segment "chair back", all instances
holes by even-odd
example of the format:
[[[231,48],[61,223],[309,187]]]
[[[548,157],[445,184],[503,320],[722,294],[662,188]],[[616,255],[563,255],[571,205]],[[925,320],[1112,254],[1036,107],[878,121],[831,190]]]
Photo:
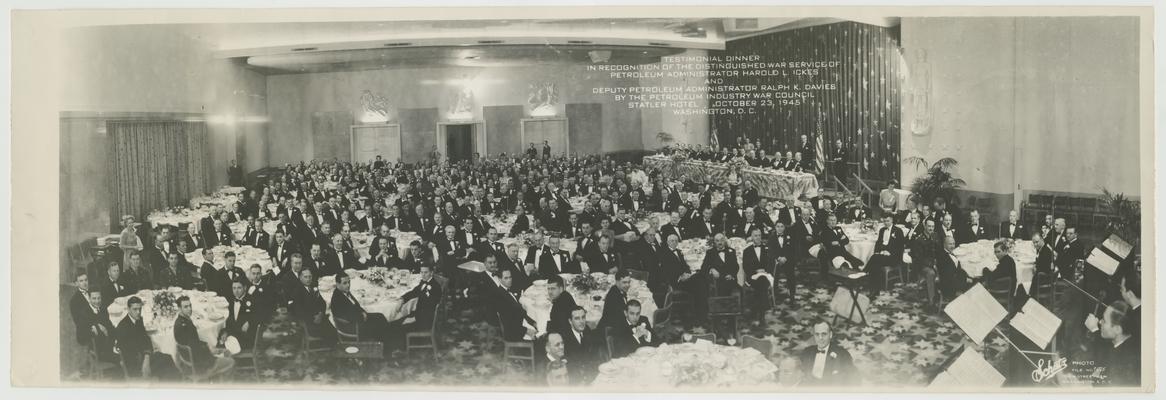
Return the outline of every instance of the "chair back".
[[[743,308],[740,295],[731,295],[729,296],[713,296],[708,298],[708,314],[711,316],[734,316],[742,314]]]
[[[355,322],[348,323],[337,323],[335,326],[338,336],[338,341],[341,343],[354,343],[359,342],[359,324]],[[345,329],[350,328],[352,329]]]
[[[611,360],[614,356],[613,346],[614,344],[614,339],[611,333],[611,327],[604,327],[604,339],[606,351],[605,360]]]
[[[629,269],[628,271],[630,276],[634,279],[647,282],[649,281],[650,272],[646,271],[634,269]]]
[[[193,352],[190,346],[180,344],[176,344],[175,365],[182,374],[192,378],[195,376],[196,372],[193,360]]]
[[[693,334],[690,343],[694,343],[701,339],[706,340],[713,343],[716,343],[716,337],[715,333],[708,333],[704,334]]]
[[[672,315],[671,309],[670,305],[658,309],[654,311],[653,316],[654,326],[660,326],[669,323]]]
[[[499,327],[500,334],[504,341],[507,336],[506,333],[506,329],[500,312],[496,312],[495,314]]]
[[[746,334],[742,336],[741,346],[744,348],[751,348],[760,352],[763,356],[768,357],[773,353],[773,344],[771,341]]]
[[[444,305],[444,298],[438,301],[433,310],[432,320],[431,322],[430,331],[431,335],[436,336],[436,328],[441,311]]]

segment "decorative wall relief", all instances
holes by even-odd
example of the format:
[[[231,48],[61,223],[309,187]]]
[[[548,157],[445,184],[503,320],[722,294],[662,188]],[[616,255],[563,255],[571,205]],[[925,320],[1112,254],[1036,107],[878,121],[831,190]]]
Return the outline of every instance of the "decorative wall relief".
[[[909,96],[909,100],[912,112],[912,116],[909,126],[912,133],[920,136],[930,134],[933,114],[931,98],[932,94],[931,75],[931,66],[927,59],[927,51],[916,48],[913,52],[914,59],[910,66],[911,76],[911,86]]]
[[[377,94],[372,93],[371,90],[364,90],[361,96],[361,113],[357,118],[362,123],[384,123],[390,121],[390,104],[386,98]]]
[[[452,120],[468,120],[473,118],[474,93],[470,86],[467,84],[460,88],[453,98],[448,111],[448,117]]]
[[[533,117],[549,117],[557,115],[557,106],[559,99],[554,84],[547,82],[542,82],[529,85],[529,90],[528,103],[531,109],[530,114]]]

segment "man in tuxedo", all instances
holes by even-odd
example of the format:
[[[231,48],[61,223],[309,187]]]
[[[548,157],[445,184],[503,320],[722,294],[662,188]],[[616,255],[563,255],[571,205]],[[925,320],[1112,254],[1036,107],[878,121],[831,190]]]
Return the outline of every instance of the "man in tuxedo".
[[[879,230],[875,242],[874,254],[870,257],[865,270],[871,277],[869,281],[874,298],[878,296],[881,291],[885,289],[885,268],[899,265],[902,261],[906,241],[901,230],[894,226],[892,214],[883,214],[882,219],[883,225]]]
[[[586,261],[588,265],[587,270],[583,273],[588,273],[592,271],[613,274],[623,266],[623,261],[618,253],[613,250],[613,240],[610,236],[604,235],[598,239],[598,247]]]
[[[553,235],[547,238],[547,243],[538,262],[538,272],[540,276],[548,276],[563,273],[567,273],[578,274],[582,272],[579,263],[571,259],[570,254],[565,250],[560,249],[560,241],[557,236]]]
[[[195,274],[188,266],[179,262],[179,255],[176,253],[171,253],[167,255],[167,266],[159,271],[156,286],[157,289],[166,289],[170,287],[179,287],[183,289],[189,290],[194,288]]]
[[[455,273],[456,266],[466,262],[467,258],[468,246],[464,243],[456,235],[457,231],[455,227],[451,225],[447,225],[444,229],[444,235],[434,241],[440,257],[438,261],[442,269],[443,273],[450,274]]]
[[[571,294],[565,291],[565,284],[562,278],[557,275],[546,277],[546,284],[548,296],[552,304],[550,316],[544,331],[549,332],[558,332],[566,334],[570,329],[569,322],[572,310],[576,308],[576,303]]]
[[[235,253],[229,251],[224,256],[225,264],[223,268],[217,271],[219,275],[217,280],[222,286],[216,292],[222,297],[230,298],[232,293],[232,282],[239,281],[245,279],[246,272],[241,268],[235,265],[236,259]]]
[[[1009,291],[1009,297],[1016,295],[1017,277],[1017,271],[1015,261],[1009,254],[1009,249],[1006,243],[1002,242],[997,242],[994,246],[994,254],[998,261],[995,269],[992,270],[987,267],[983,268],[980,280],[987,287],[994,288],[998,288],[1002,286]],[[1019,304],[1013,304],[1014,308],[1019,307]],[[1015,310],[1009,310],[1010,313]]]
[[[121,280],[121,269],[119,264],[115,261],[111,261],[106,272],[105,282],[98,286],[103,293],[103,298],[106,302],[105,307],[112,303],[117,298],[131,295],[135,292]]]
[[[715,296],[727,296],[739,288],[737,281],[737,275],[740,269],[735,251],[727,245],[727,238],[722,234],[717,234],[714,238],[715,247],[707,251],[702,262],[701,272],[712,280],[716,291]]]
[[[241,169],[237,164],[236,160],[231,160],[231,163],[228,167],[228,176],[229,186],[238,187],[243,186],[243,173]]]
[[[773,282],[777,277],[773,275],[775,268],[775,256],[769,246],[764,242],[761,229],[754,226],[747,235],[750,245],[745,248],[742,255],[742,267],[744,268],[746,284],[751,288],[750,305],[751,316],[754,326],[760,325],[764,322],[765,314],[770,308],[769,296],[771,295]]]
[[[1077,264],[1082,263],[1086,256],[1083,243],[1078,240],[1078,235],[1076,227],[1065,227],[1064,232],[1064,240],[1060,248],[1056,248],[1054,263],[1060,275],[1071,281],[1075,280],[1077,273]],[[1084,268],[1085,289],[1096,295],[1102,291],[1108,278],[1105,274],[1096,268]]]
[[[175,341],[178,345],[188,346],[191,350],[192,362],[196,373],[208,376],[214,376],[231,369],[234,364],[234,360],[228,356],[212,353],[208,344],[202,341],[198,334],[197,329],[191,318],[193,312],[190,298],[182,295],[177,301],[179,312],[173,326],[173,333]]]
[[[1045,242],[1051,245],[1055,251],[1060,252],[1067,240],[1065,236],[1066,222],[1064,218],[1055,218],[1053,221],[1052,228],[1046,234]]]
[[[834,342],[830,324],[824,320],[813,325],[813,335],[815,346],[808,347],[802,351],[799,358],[804,369],[802,385],[832,387],[850,386],[860,383],[861,379],[851,356],[847,350]]]
[[[154,272],[150,268],[143,266],[140,253],[134,253],[130,255],[128,268],[124,270],[122,279],[132,290],[155,289],[155,283]]]
[[[414,273],[420,273],[421,266],[427,266],[431,268],[436,268],[436,263],[433,258],[432,253],[425,248],[421,241],[417,240],[410,243],[409,251],[402,259],[400,268],[408,270]]]
[[[678,239],[683,240],[683,236],[680,229],[681,223],[681,217],[678,212],[672,211],[669,215],[670,220],[659,228],[659,233],[661,237],[665,239],[673,235],[678,236]]]
[[[755,213],[752,207],[744,210],[743,218],[735,222],[731,235],[734,237],[740,237],[745,238],[749,237],[750,232],[754,229],[766,230],[765,226],[759,223],[755,219]]]
[[[624,357],[632,353],[640,347],[651,346],[655,344],[655,337],[649,319],[641,314],[642,305],[639,301],[634,299],[627,302],[625,310],[619,321],[608,325],[608,340],[612,341],[610,357],[614,359]]]
[[[1105,378],[1094,385],[1101,387],[1135,387],[1141,384],[1141,343],[1135,333],[1127,330],[1133,311],[1130,305],[1120,299],[1107,306],[1100,320],[1093,314],[1088,315],[1084,324],[1089,331],[1100,333],[1092,345],[1092,360],[1098,360],[1096,372]]]
[[[274,266],[285,267],[288,259],[293,252],[292,245],[289,244],[286,239],[286,235],[282,232],[278,231],[274,233],[274,239],[272,244],[268,248],[268,254],[271,258]]]
[[[593,227],[593,223],[589,221],[584,221],[580,223],[581,235],[576,241],[576,248],[574,256],[575,260],[581,260],[586,256],[592,254],[598,246]]]
[[[505,246],[504,251],[501,256],[496,256],[499,266],[499,271],[510,271],[512,279],[512,286],[515,291],[522,292],[532,284],[533,280],[539,279],[540,275],[533,264],[526,264],[518,255],[519,246],[516,242]]]
[[[77,343],[86,346],[91,345],[93,339],[100,329],[98,316],[103,310],[100,290],[91,290],[87,272],[79,269],[74,281],[78,291],[70,298],[70,313],[76,328]],[[96,302],[91,301],[93,296],[97,298]]]
[[[538,349],[535,361],[535,376],[536,384],[554,386],[579,385],[583,379],[579,374],[580,370],[575,363],[567,363],[563,334],[552,332],[536,342]]]
[[[232,280],[231,287],[231,295],[227,297],[228,303],[228,314],[225,328],[219,336],[234,336],[239,343],[241,348],[246,350],[251,348],[254,344],[256,331],[253,329],[258,325],[254,302],[246,292],[247,283],[242,279]]]
[[[603,309],[601,318],[598,325],[602,327],[607,327],[615,325],[619,320],[623,318],[627,301],[627,293],[630,288],[632,279],[628,270],[620,270],[614,275],[615,281],[605,296]]]
[[[679,191],[677,187],[679,183],[675,183],[667,185],[667,192],[662,210],[665,212],[675,213],[683,202]]]
[[[577,365],[581,369],[579,375],[584,383],[589,383],[597,373],[598,364],[601,360],[601,355],[604,338],[602,334],[593,330],[587,326],[586,311],[581,307],[575,306],[570,311],[566,329],[559,332],[563,337],[566,357]]]
[[[851,241],[841,226],[837,226],[837,217],[830,213],[826,218],[826,227],[820,231],[819,242],[822,246],[819,256],[821,268],[822,278],[826,278],[828,269],[832,267],[834,258],[838,257],[842,257],[850,264],[850,268],[859,269],[865,264],[848,251],[845,246]]]
[[[312,270],[304,268],[299,272],[299,284],[289,292],[287,306],[291,315],[305,325],[309,333],[327,343],[334,343],[336,339],[336,331],[326,316],[327,306],[315,284],[315,280]]]
[[[208,247],[213,247],[221,245],[226,246],[230,246],[234,244],[234,238],[230,229],[225,226],[225,222],[221,220],[214,220],[212,229],[204,234],[206,243]]]
[[[708,238],[722,231],[721,226],[713,220],[713,210],[710,208],[705,208],[701,214],[702,219],[690,224],[688,232],[684,234],[685,237],[690,238]]]
[[[402,296],[402,301],[405,302],[417,298],[417,305],[413,312],[408,315],[401,327],[406,331],[419,331],[429,329],[433,327],[436,309],[441,302],[443,290],[442,286],[433,277],[433,266],[423,265],[418,268],[422,280],[411,291]]]
[[[190,223],[187,227],[186,233],[177,241],[186,243],[188,249],[200,249],[207,248],[205,239],[203,235],[198,234],[198,225],[194,223]]]
[[[957,244],[959,239],[957,236],[957,232],[953,222],[953,216],[950,214],[944,214],[940,219],[941,223],[937,228],[937,232],[940,238],[940,239],[950,237],[957,239]]]
[[[263,274],[261,265],[253,264],[247,269],[246,280],[246,296],[253,302],[253,314],[254,318],[257,323],[265,323],[270,320],[275,311],[277,301],[276,297],[279,290],[276,286],[277,275],[272,271],[267,274]]]
[[[514,272],[507,269],[498,269],[499,283],[498,290],[492,292],[492,307],[499,316],[504,341],[516,342],[525,340],[524,336],[534,337],[536,332],[533,327],[537,323],[529,317],[519,300],[520,292],[514,286]]]
[[[270,242],[270,235],[263,230],[256,222],[256,217],[253,216],[248,218],[247,229],[241,244],[259,249],[267,249]]]
[[[795,304],[797,280],[796,276],[797,260],[794,242],[794,237],[790,234],[786,232],[786,225],[781,222],[775,222],[773,228],[769,241],[769,248],[774,262],[771,264],[773,269],[768,272],[776,278],[780,274],[785,276],[786,280],[788,295],[788,300],[791,306]]]
[[[957,244],[960,244],[976,242],[982,239],[989,239],[984,227],[981,223],[979,213],[976,209],[969,212],[968,220],[961,230],[957,230]]]
[[[396,246],[392,243],[390,238],[381,237],[376,240],[378,247],[378,253],[373,253],[366,263],[366,267],[396,268],[400,266],[402,262],[398,255]]]
[[[947,299],[955,299],[959,293],[965,291],[970,285],[970,280],[966,272],[962,266],[962,262],[954,255],[953,251],[956,247],[955,239],[950,238],[944,238],[943,247],[943,253],[936,255],[936,271],[938,275],[939,283],[939,288]]]
[[[791,231],[791,235],[794,240],[794,244],[795,254],[797,254],[799,259],[809,256],[809,251],[812,246],[818,243],[819,231],[821,230],[814,219],[812,210],[807,206],[800,214],[801,220],[793,225]]]
[[[151,354],[154,349],[152,341],[146,331],[141,313],[143,302],[139,297],[133,296],[126,301],[127,314],[117,325],[114,331],[115,346],[125,361],[125,367],[130,377],[138,377],[142,375],[143,361],[147,355]]]
[[[330,307],[333,318],[337,325],[337,329],[346,332],[358,332],[359,339],[384,342],[388,341],[389,324],[384,315],[380,313],[367,313],[350,291],[351,279],[346,273],[340,273],[335,276],[336,287],[332,294]]]
[[[333,234],[331,238],[332,245],[325,257],[325,264],[329,267],[322,272],[333,275],[337,273],[352,269],[362,270],[366,267],[360,263],[356,256],[355,251],[345,246],[344,237],[340,234]]]
[[[1027,229],[1019,222],[1019,214],[1015,209],[1009,212],[1008,220],[1000,223],[999,230],[999,237],[1004,238],[1010,238],[1020,240],[1028,237]]]
[[[777,222],[782,222],[787,228],[791,228],[800,221],[802,220],[801,215],[801,210],[790,201],[786,201],[779,210]]]

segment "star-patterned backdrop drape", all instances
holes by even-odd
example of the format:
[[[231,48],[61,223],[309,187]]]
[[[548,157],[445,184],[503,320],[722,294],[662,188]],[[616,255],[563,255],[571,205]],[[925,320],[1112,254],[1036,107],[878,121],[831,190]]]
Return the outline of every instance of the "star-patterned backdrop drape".
[[[820,68],[821,76],[809,79],[791,77],[751,76],[724,77],[723,85],[762,85],[820,83],[837,83],[837,90],[813,90],[815,96],[798,105],[779,105],[757,108],[754,114],[713,114],[710,121],[722,144],[736,143],[738,136],[760,141],[768,151],[798,151],[800,134],[808,134],[812,143],[821,123],[823,150],[828,154],[833,154],[835,139],[842,139],[848,162],[858,163],[850,169],[866,179],[883,180],[900,178],[900,127],[901,93],[905,71],[901,62],[898,27],[887,28],[853,22],[841,22],[762,35],[728,42],[724,51],[712,51],[709,55],[722,57],[758,55],[761,62],[838,61],[837,68]],[[711,71],[719,68],[718,63],[711,63]]]

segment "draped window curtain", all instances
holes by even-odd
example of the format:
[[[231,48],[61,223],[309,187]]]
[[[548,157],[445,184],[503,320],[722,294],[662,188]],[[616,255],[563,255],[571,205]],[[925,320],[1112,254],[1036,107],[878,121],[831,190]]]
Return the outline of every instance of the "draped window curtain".
[[[109,121],[107,125],[111,144],[110,171],[114,171],[115,199],[113,218],[113,225],[117,227],[117,220],[123,215],[134,215],[138,221],[142,221],[150,211],[178,205],[185,205],[191,197],[208,192],[210,187],[209,153],[208,134],[205,122],[167,121]]]

